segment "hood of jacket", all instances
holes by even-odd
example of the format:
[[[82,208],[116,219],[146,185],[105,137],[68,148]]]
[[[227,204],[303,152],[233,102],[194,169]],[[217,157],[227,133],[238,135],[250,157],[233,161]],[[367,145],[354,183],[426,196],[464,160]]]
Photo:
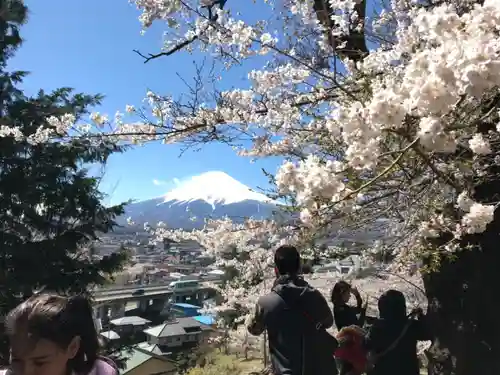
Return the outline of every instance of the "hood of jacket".
[[[277,293],[288,303],[294,303],[298,302],[308,293],[314,290],[302,277],[298,276],[291,276],[285,275],[277,278],[274,283],[273,290]]]
[[[302,277],[296,276],[282,276],[277,278],[273,287],[273,291],[277,293],[285,302],[288,306],[311,313],[317,303],[317,291],[305,281]]]

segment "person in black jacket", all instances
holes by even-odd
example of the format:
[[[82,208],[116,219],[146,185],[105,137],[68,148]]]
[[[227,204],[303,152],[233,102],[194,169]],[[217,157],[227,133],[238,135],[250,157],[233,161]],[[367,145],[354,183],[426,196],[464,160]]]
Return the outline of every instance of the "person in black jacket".
[[[333,326],[333,317],[330,309],[325,299],[320,292],[312,287],[298,275],[301,267],[300,256],[296,248],[291,246],[282,246],[275,251],[275,271],[277,277],[271,292],[259,298],[254,314],[247,327],[250,334],[259,335],[267,330],[272,369],[275,375],[335,375],[337,371],[333,354],[336,347],[328,347],[333,341],[335,346],[337,341],[324,330]]]
[[[419,309],[415,310],[408,317],[406,313],[406,303],[404,295],[400,292],[396,290],[389,290],[380,297],[378,302],[379,314],[379,319],[374,322],[369,331],[365,343],[374,360],[374,366],[372,370],[367,373],[370,375],[419,375],[419,363],[417,355],[417,341],[423,341],[432,340],[432,336],[427,323],[427,319]],[[412,315],[419,319],[411,319]]]
[[[366,306],[363,307],[363,302],[358,290],[345,281],[341,280],[335,284],[331,294],[331,298],[334,308],[334,317],[336,326],[338,331],[345,327],[352,325],[363,327],[366,313]],[[356,307],[347,305],[352,295],[354,295],[356,302]]]

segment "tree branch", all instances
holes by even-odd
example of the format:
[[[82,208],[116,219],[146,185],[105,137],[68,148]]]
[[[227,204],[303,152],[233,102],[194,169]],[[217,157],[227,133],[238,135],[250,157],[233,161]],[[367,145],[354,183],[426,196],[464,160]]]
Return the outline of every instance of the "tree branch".
[[[192,38],[184,41],[178,44],[174,47],[171,50],[155,54],[150,53],[146,56],[137,50],[132,50],[140,56],[145,59],[144,63],[147,63],[152,60],[161,57],[165,56],[169,56],[191,44],[199,38],[197,35]],[[227,0],[212,0],[211,4],[201,7],[207,9],[208,13],[208,17],[207,17],[210,22],[215,22],[218,18],[218,14],[213,14],[213,7],[218,5],[220,10],[223,9]]]
[[[182,49],[189,45],[198,39],[198,36],[195,36],[192,38],[184,41],[180,43],[171,49],[172,50],[161,52],[162,53],[153,54],[149,53],[147,56],[143,54],[139,51],[134,49],[133,52],[134,52],[140,56],[145,59],[144,63],[147,63],[152,60],[164,56],[169,56]]]
[[[369,52],[366,44],[365,33],[365,26],[364,26],[366,14],[366,0],[362,0],[356,3],[354,7],[354,11],[357,15],[359,24],[354,27],[350,27],[349,35],[344,35],[340,37],[336,37],[331,34],[335,26],[331,19],[331,15],[335,14],[335,11],[329,3],[328,0],[314,0],[314,9],[320,23],[326,28],[328,43],[340,57],[349,59],[355,62],[361,61]],[[345,44],[345,47],[337,47],[343,44]]]

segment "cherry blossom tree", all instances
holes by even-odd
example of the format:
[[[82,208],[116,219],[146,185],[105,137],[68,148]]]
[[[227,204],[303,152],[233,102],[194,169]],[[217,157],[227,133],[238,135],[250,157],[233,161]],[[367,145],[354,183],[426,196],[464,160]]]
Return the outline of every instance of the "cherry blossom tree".
[[[283,241],[306,243],[337,232],[340,225],[351,231],[384,222],[388,240],[382,246],[395,257],[394,265],[406,273],[421,272],[428,303],[428,311],[436,338],[429,352],[431,374],[497,374],[500,370],[500,325],[490,301],[496,290],[496,269],[500,256],[497,249],[500,221],[498,216],[500,144],[499,108],[500,96],[500,2],[496,0],[393,0],[390,4],[332,0],[264,0],[274,17],[265,21],[245,22],[245,15],[230,10],[235,5],[226,0],[135,0],[145,30],[155,21],[165,24],[165,48],[157,54],[138,53],[147,61],[183,51],[202,51],[226,70],[265,58],[267,62],[261,70],[248,70],[248,86],[220,91],[217,74],[204,76],[200,72],[181,99],[149,91],[142,106],[126,106],[126,112],[139,121],[132,122],[119,112],[112,121],[98,113],[92,115],[90,124],[80,124],[75,130],[92,139],[103,136],[122,142],[140,143],[150,141],[177,142],[189,146],[211,142],[223,142],[233,146],[239,155],[255,158],[280,156],[285,160],[277,172],[269,174],[275,188],[269,195],[283,203],[284,207],[300,214],[300,223],[258,222],[250,220],[240,226],[225,220],[200,232],[190,233],[224,260],[222,249],[231,249],[233,263],[241,277],[235,282],[233,299],[250,306],[257,287],[265,282],[270,247]],[[250,241],[254,232],[267,238],[260,244]],[[14,129],[2,127],[2,134],[17,136]],[[66,126],[53,123],[53,132],[60,133]]]
[[[210,285],[221,294],[224,300],[220,304],[204,306],[203,312],[213,314],[219,317],[218,325],[226,334],[218,338],[227,347],[245,347],[249,350],[258,351],[262,348],[262,340],[258,338],[248,337],[245,326],[246,320],[252,316],[258,297],[271,289],[273,282],[273,253],[270,249],[291,238],[289,234],[293,230],[288,226],[280,225],[275,221],[260,221],[248,219],[242,224],[233,223],[229,218],[222,220],[208,220],[204,228],[200,230],[186,231],[169,229],[160,223],[156,228],[148,228],[152,235],[152,240],[162,242],[166,237],[175,241],[195,240],[206,250],[206,254],[216,258],[216,265],[227,272],[222,286],[216,284]]]
[[[285,162],[272,178],[276,188],[274,197],[298,210],[302,227],[297,234],[313,237],[330,235],[338,229],[339,222],[349,228],[365,227],[381,220],[386,221],[391,240],[384,245],[393,255],[399,268],[411,273],[417,266],[422,272],[430,316],[436,339],[429,352],[431,373],[447,374],[498,373],[500,369],[500,324],[490,302],[496,288],[497,243],[500,223],[496,210],[499,200],[499,167],[500,3],[494,0],[392,1],[390,5],[371,4],[373,16],[365,11],[371,7],[364,1],[314,1],[298,0],[267,2],[277,17],[265,22],[245,23],[243,15],[231,14],[231,3],[224,1],[136,1],[142,12],[141,21],[146,29],[155,21],[165,22],[166,32],[165,50],[158,54],[142,55],[147,61],[185,49],[205,51],[228,69],[266,55],[268,63],[260,70],[248,72],[249,87],[223,91],[217,90],[217,81],[198,82],[182,100],[149,92],[145,107],[126,109],[143,119],[137,124],[117,122],[111,135],[123,140],[179,142],[188,145],[216,141],[232,144],[240,155],[253,157],[282,156]]]

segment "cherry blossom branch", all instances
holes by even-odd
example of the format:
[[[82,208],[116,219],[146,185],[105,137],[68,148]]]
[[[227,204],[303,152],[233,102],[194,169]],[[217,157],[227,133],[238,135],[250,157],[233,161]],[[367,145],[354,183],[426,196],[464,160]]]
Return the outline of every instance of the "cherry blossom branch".
[[[179,51],[192,43],[198,39],[198,35],[193,37],[194,38],[188,39],[178,44],[174,47],[168,51],[166,51],[155,54],[148,53],[148,55],[146,55],[142,54],[139,50],[134,49],[133,51],[145,60],[144,63],[147,63],[152,60],[155,59],[159,58],[163,56],[169,56]]]
[[[364,190],[375,183],[389,173],[398,163],[402,159],[406,152],[412,148],[419,142],[419,138],[415,138],[410,144],[408,144],[405,148],[400,151],[400,153],[396,159],[378,175],[355,190],[346,195],[344,199],[347,199],[355,195]]]

